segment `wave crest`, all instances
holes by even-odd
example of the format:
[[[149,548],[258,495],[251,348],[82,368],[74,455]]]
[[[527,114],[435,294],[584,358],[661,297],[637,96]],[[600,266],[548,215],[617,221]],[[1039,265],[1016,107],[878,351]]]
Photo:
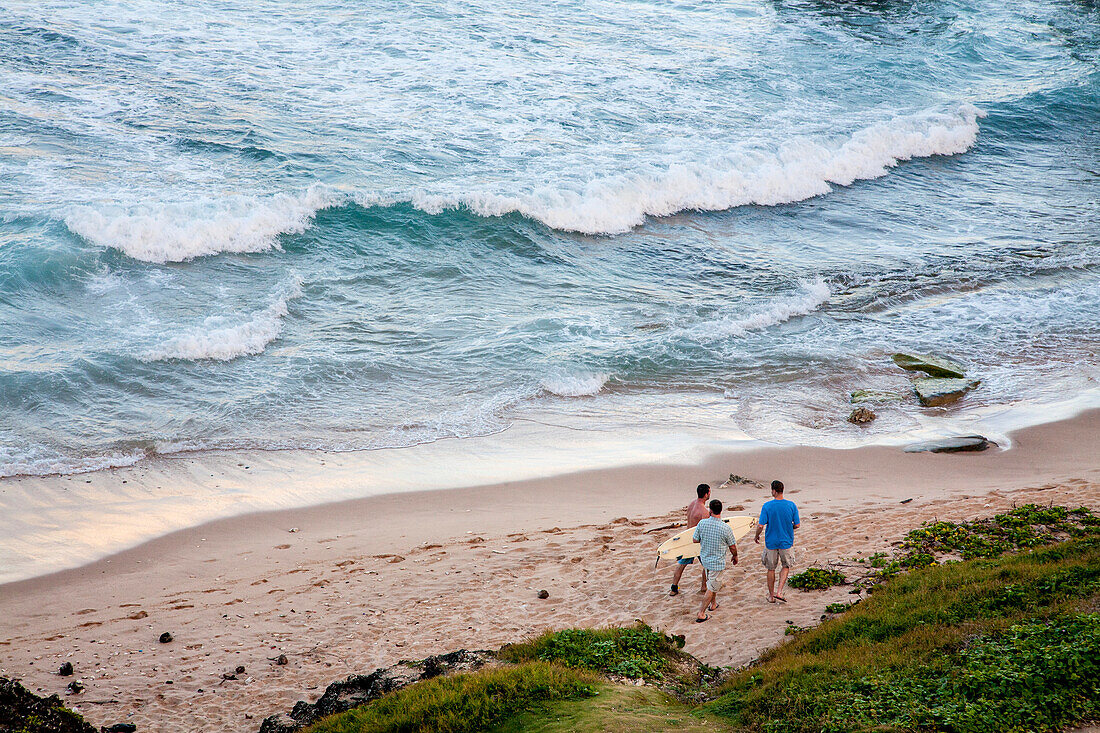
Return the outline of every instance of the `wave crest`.
[[[487,218],[516,213],[557,230],[596,235],[620,234],[644,223],[647,216],[667,216],[686,210],[714,211],[752,204],[770,206],[800,201],[830,192],[836,186],[881,177],[901,162],[915,158],[964,153],[976,142],[982,110],[966,103],[953,112],[928,112],[899,116],[857,131],[837,146],[802,138],[781,144],[775,152],[738,152],[697,163],[675,163],[665,168],[654,166],[630,174],[598,178],[580,186],[561,183],[514,194],[487,191],[445,192],[426,190],[393,193],[375,192],[342,193],[317,184],[299,195],[279,194],[270,197],[238,196],[223,200],[105,212],[86,206],[71,210],[64,220],[71,231],[96,244],[120,250],[132,258],[157,263],[176,262],[224,252],[258,252],[279,247],[278,236],[303,232],[319,210],[352,203],[369,208],[406,204],[432,215],[461,208]]]
[[[786,322],[793,318],[811,313],[827,302],[831,295],[831,290],[823,280],[801,282],[802,293],[798,295],[776,302],[760,312],[745,316],[712,321],[694,326],[690,330],[691,335],[702,341],[712,341],[727,338],[744,336],[751,332],[757,331]]]
[[[541,382],[541,387],[545,391],[561,397],[573,397],[592,396],[598,394],[611,376],[605,373],[581,373],[579,374],[561,374],[545,378]]]
[[[288,293],[280,297],[266,308],[253,314],[249,320],[235,325],[225,325],[225,318],[218,316],[207,318],[202,328],[171,338],[140,356],[143,361],[190,360],[211,360],[228,361],[242,356],[259,354],[280,335],[284,318],[288,313],[288,302],[301,296],[300,283],[295,283]]]
[[[427,213],[437,214],[448,209],[465,208],[483,217],[518,213],[555,229],[596,235],[622,233],[644,223],[646,216],[665,216],[688,210],[721,210],[752,204],[769,206],[800,201],[830,192],[834,185],[848,186],[857,180],[879,178],[901,162],[915,158],[963,153],[975,143],[978,132],[977,119],[985,113],[968,103],[951,113],[923,113],[897,117],[858,131],[840,145],[834,148],[806,139],[786,143],[774,154],[758,153],[730,155],[701,164],[674,164],[666,169],[595,180],[578,190],[548,187],[527,194],[509,195],[477,193],[455,196],[416,194],[408,202]],[[364,205],[378,203],[377,197],[364,201]]]
[[[227,252],[239,253],[258,252],[278,247],[278,235],[305,232],[318,210],[343,203],[342,199],[320,187],[314,187],[299,196],[280,194],[267,198],[240,195],[226,202],[164,205],[120,212],[103,212],[87,206],[75,208],[65,217],[65,224],[72,232],[97,245],[116,249],[135,259],[159,264],[184,261],[203,256]]]

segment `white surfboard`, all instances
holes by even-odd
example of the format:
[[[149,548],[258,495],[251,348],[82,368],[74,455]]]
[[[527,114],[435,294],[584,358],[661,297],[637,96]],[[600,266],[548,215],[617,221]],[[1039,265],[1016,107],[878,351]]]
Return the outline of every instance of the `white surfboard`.
[[[682,559],[698,557],[702,546],[693,540],[695,528],[689,528],[682,531],[663,542],[657,547],[658,557],[655,566],[663,559],[676,561]],[[756,527],[757,521],[755,517],[751,516],[736,515],[722,518],[732,529],[735,539],[739,539]]]

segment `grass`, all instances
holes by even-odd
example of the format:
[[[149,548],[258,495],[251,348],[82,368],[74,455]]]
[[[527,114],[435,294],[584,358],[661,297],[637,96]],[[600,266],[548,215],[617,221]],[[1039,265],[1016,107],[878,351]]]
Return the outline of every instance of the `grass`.
[[[322,720],[307,729],[307,733],[470,733],[487,730],[541,702],[585,697],[594,694],[596,678],[588,673],[536,660],[517,665],[435,678],[416,683],[365,705]]]
[[[727,721],[712,715],[705,716],[661,690],[650,686],[639,687],[623,685],[602,684],[598,688],[598,695],[580,700],[572,700],[542,705],[531,711],[515,717],[493,730],[493,733],[622,733],[673,731],[680,733],[711,733],[734,730]]]
[[[1094,539],[1082,539],[1011,556],[927,567],[894,578],[840,616],[797,634],[791,642],[765,654],[758,666],[735,675],[720,688],[721,695],[708,709],[747,729],[769,733],[920,730],[965,731],[1050,731],[1100,715],[1100,614],[1088,613],[1100,592],[1100,544]]]

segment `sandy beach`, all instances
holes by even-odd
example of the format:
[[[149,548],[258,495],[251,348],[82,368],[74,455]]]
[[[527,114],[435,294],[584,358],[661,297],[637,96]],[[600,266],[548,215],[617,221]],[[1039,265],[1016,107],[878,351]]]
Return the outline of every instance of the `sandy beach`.
[[[313,699],[332,681],[394,663],[461,648],[494,648],[548,628],[632,623],[636,618],[687,639],[686,650],[712,665],[743,665],[783,638],[787,624],[808,625],[819,619],[827,603],[849,599],[848,587],[809,593],[790,591],[788,605],[767,604],[757,548],[748,537],[740,542],[741,557],[710,623],[695,625],[697,567],[687,570],[679,598],[667,596],[671,565],[654,568],[654,547],[670,534],[699,481],[718,486],[732,473],[760,483],[781,477],[802,511],[803,525],[797,537],[798,565],[838,563],[852,576],[861,570],[853,559],[884,550],[924,520],[977,518],[1023,502],[1100,505],[1100,468],[1095,461],[1100,433],[1100,411],[1014,433],[1012,450],[956,455],[908,454],[890,446],[853,449],[781,448],[711,457],[696,466],[654,465],[577,473],[554,478],[457,490],[410,493],[231,518],[180,531],[83,567],[0,586],[0,675],[15,677],[40,694],[58,693],[97,726],[129,720],[145,731],[255,731],[264,716],[287,710],[299,699]],[[739,482],[713,492],[735,513],[756,514],[767,491]],[[80,695],[65,695],[66,679],[55,672],[67,660],[87,689]],[[125,472],[104,472],[95,480],[106,481]],[[196,476],[205,468],[197,457],[190,469]],[[157,643],[163,631],[174,635],[172,643]],[[304,469],[298,480],[308,484],[312,474]],[[225,680],[240,665],[246,672]]]

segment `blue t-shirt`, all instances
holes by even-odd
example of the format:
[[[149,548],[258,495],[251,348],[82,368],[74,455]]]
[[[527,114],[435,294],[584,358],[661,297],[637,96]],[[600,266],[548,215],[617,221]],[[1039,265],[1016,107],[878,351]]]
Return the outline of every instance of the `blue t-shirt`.
[[[765,548],[770,549],[788,549],[793,546],[794,534],[794,525],[800,524],[799,514],[796,506],[793,501],[782,499],[772,499],[763,504],[758,522],[765,527]]]

